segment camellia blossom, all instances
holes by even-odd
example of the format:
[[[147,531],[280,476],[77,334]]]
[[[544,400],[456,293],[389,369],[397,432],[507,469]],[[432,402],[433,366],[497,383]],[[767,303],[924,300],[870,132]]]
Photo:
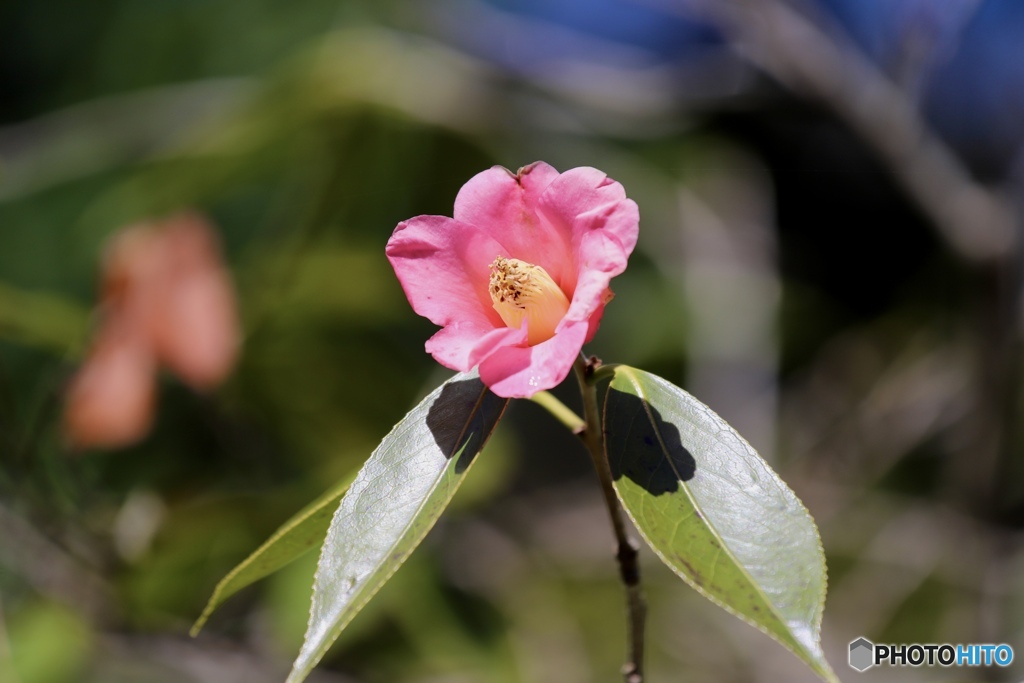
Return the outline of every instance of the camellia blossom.
[[[240,336],[233,288],[222,260],[213,227],[197,213],[182,213],[163,220],[131,226],[114,236],[107,248],[103,264],[99,325],[85,361],[68,386],[64,418],[65,431],[71,444],[79,448],[124,446],[143,438],[151,426],[155,404],[156,374],[162,364],[199,392],[211,390],[226,378],[237,357]]]
[[[606,304],[611,300],[610,279],[624,271],[638,237],[639,212],[636,203],[626,197],[622,186],[595,168],[581,167],[561,173],[540,161],[513,172],[497,166],[472,177],[456,196],[453,218],[422,215],[398,224],[385,251],[414,310],[443,328],[426,342],[426,349],[441,365],[464,372],[478,366],[481,379],[498,396],[522,398],[553,387],[565,378],[584,345],[595,335]]]

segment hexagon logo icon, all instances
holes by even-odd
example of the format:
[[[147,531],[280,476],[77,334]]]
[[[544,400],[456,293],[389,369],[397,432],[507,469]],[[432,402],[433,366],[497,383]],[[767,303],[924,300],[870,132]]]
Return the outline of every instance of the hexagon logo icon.
[[[862,672],[874,665],[873,656],[874,644],[861,636],[849,644],[849,665],[857,671]]]

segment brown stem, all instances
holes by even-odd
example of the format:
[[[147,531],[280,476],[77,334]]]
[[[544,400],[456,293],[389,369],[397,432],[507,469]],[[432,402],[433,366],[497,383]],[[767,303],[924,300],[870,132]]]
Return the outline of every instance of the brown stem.
[[[574,366],[581,389],[584,408],[585,428],[581,435],[587,447],[599,478],[605,503],[610,517],[617,544],[616,558],[619,564],[620,576],[626,590],[628,618],[628,659],[623,668],[624,683],[643,683],[644,635],[646,605],[640,584],[637,546],[629,537],[623,514],[614,490],[612,472],[606,455],[597,401],[597,387],[594,372],[600,361],[595,358],[587,359],[581,356]]]

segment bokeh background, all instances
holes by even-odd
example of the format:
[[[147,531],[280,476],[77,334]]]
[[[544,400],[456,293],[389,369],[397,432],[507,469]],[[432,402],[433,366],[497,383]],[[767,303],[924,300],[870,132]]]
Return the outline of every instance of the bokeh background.
[[[439,0],[206,0],[36,0],[0,4],[0,681],[7,683],[257,683],[283,680],[304,634],[315,553],[229,600],[196,640],[186,633],[219,578],[308,501],[356,469],[394,422],[447,375],[421,349],[434,327],[411,312],[383,255],[396,222],[418,214],[448,214],[464,180],[494,163],[514,169],[540,158],[561,169],[592,164],[620,181],[641,207],[641,240],[589,353],[653,371],[692,391],[744,434],[806,503],[819,524],[831,575],[823,631],[825,651],[842,678],[875,681],[1021,680],[1024,666],[971,671],[935,669],[851,671],[846,664],[847,642],[1006,642],[1024,658],[1024,471],[1021,390],[1024,5],[1014,0]],[[623,601],[597,485],[584,450],[535,404],[516,402],[450,511],[410,561],[349,628],[311,680],[321,683],[431,682],[572,683],[616,679],[624,650]],[[213,393],[196,393],[168,374],[160,380],[157,422],[145,440],[124,449],[72,451],[61,429],[62,396],[95,327],[102,246],[118,228],[185,208],[203,210],[217,226],[237,296],[245,343],[230,380]],[[695,594],[645,551],[650,681],[812,681],[795,657]]]

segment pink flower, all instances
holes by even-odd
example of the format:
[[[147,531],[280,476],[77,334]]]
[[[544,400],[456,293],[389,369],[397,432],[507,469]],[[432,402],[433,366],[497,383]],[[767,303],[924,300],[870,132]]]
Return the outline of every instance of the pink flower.
[[[65,433],[74,447],[118,447],[139,441],[149,432],[154,416],[157,363],[145,340],[132,325],[120,319],[114,319],[99,330],[90,350],[88,359],[75,376],[67,391],[64,418]]]
[[[480,377],[499,397],[528,397],[559,384],[567,375],[584,344],[596,334],[605,306],[612,296],[609,281],[624,270],[638,237],[638,209],[619,184],[592,167],[575,168],[561,174],[541,161],[513,173],[497,166],[472,177],[455,198],[454,217],[419,216],[398,224],[385,251],[414,310],[443,328],[426,342],[426,349],[441,365],[464,372],[478,366]]]
[[[63,423],[70,443],[77,448],[126,446],[143,438],[151,426],[155,405],[156,375],[162,364],[199,392],[212,389],[226,378],[236,359],[240,339],[233,288],[223,263],[213,227],[196,213],[181,213],[158,222],[135,225],[120,232],[110,242],[104,259],[99,326],[84,363],[68,385]]]

